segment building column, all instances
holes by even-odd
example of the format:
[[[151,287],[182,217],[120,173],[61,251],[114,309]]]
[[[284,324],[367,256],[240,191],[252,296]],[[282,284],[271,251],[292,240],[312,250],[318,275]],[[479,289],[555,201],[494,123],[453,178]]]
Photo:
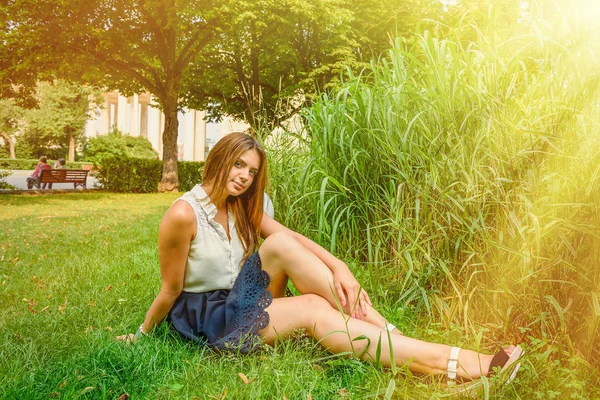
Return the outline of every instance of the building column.
[[[148,138],[148,120],[149,116],[148,109],[149,107],[148,103],[142,102],[140,104],[140,136],[147,138]]]
[[[129,132],[127,124],[128,104],[127,98],[119,94],[118,99],[116,117],[116,121],[117,127],[121,132],[125,133]]]
[[[139,113],[140,109],[139,104],[139,99],[137,94],[134,94],[132,98],[131,105],[131,109],[130,126],[129,131],[131,136],[140,136],[140,126]]]

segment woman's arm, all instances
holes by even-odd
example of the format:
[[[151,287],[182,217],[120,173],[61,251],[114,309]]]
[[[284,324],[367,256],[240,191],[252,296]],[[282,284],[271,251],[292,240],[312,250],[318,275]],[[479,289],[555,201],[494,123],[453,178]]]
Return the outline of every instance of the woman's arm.
[[[158,248],[162,285],[159,293],[149,308],[141,328],[143,333],[148,333],[165,318],[183,289],[185,268],[191,241],[195,238],[196,228],[196,219],[193,209],[183,201],[178,201],[168,210],[163,219],[159,231]],[[133,335],[119,336],[118,339],[131,339]]]
[[[261,226],[261,237],[266,238],[275,232],[284,232],[293,237],[319,258],[332,272],[334,279],[334,287],[341,305],[349,312],[352,312],[356,304],[363,314],[367,315],[367,304],[372,305],[368,295],[353,275],[345,263],[336,257],[321,246],[308,238],[286,227],[264,213]]]

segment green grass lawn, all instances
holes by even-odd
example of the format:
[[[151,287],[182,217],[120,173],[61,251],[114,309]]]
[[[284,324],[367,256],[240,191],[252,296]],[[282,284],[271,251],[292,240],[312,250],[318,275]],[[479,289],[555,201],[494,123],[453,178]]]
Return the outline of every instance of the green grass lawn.
[[[31,196],[0,195],[0,397],[9,399],[84,398],[115,399],[126,393],[132,398],[264,399],[427,398],[444,396],[444,389],[430,379],[412,376],[406,369],[391,371],[351,358],[332,357],[311,340],[301,335],[274,348],[267,347],[250,356],[220,355],[182,341],[162,326],[152,336],[132,345],[116,342],[114,336],[135,331],[159,288],[160,281],[156,242],[158,227],[163,214],[177,194],[143,194],[74,193],[70,194]],[[588,370],[577,358],[554,365],[549,362],[549,354],[535,354],[548,347],[532,340],[524,345],[530,353],[515,384],[501,392],[492,392],[492,397],[525,398],[563,398],[560,394],[577,395],[582,398],[591,393],[583,376]],[[405,333],[425,339],[477,348],[485,329],[465,338],[459,329],[441,329],[437,322],[395,307],[394,300],[372,288],[371,297]],[[360,280],[370,279],[364,270],[356,269]]]

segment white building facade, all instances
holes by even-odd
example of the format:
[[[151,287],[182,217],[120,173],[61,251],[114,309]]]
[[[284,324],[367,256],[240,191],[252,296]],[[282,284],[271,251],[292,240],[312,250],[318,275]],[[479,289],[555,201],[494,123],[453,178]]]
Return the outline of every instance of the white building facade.
[[[126,97],[116,92],[109,92],[104,94],[104,104],[98,107],[86,124],[85,133],[88,138],[109,133],[115,126],[120,132],[133,136],[142,136],[149,140],[161,159],[163,154],[162,133],[164,129],[164,115],[158,108],[153,106],[152,96],[147,93]],[[188,161],[203,161],[207,153],[221,137],[235,131],[245,131],[249,126],[245,123],[225,116],[220,123],[210,123],[205,121],[205,111],[188,110],[178,112],[178,120],[179,124],[177,141],[178,147],[178,159]]]

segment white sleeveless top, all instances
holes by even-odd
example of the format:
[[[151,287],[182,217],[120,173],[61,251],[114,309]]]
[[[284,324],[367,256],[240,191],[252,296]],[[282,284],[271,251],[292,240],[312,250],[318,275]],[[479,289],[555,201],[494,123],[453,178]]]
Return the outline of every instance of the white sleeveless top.
[[[218,210],[199,183],[191,190],[175,201],[185,201],[192,207],[196,215],[197,232],[195,238],[191,243],[186,265],[183,290],[187,292],[200,293],[220,289],[231,289],[240,271],[244,250],[236,229],[234,216],[228,211],[228,224],[231,240],[229,241],[225,230],[222,225],[213,220]]]

